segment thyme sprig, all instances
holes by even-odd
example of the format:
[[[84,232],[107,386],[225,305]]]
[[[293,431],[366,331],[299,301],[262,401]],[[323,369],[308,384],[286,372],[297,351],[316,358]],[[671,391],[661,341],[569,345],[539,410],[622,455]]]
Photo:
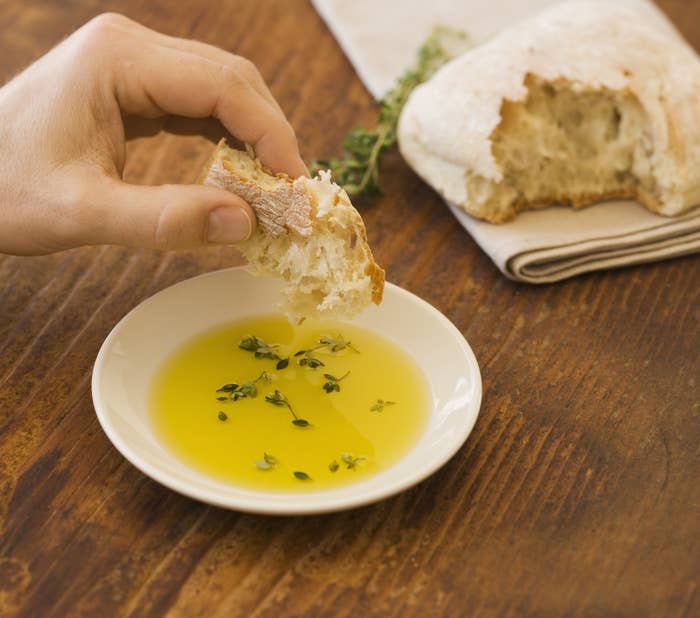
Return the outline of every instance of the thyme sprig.
[[[266,358],[274,360],[280,359],[275,350],[279,347],[277,344],[268,344],[263,340],[255,336],[250,335],[243,338],[239,344],[238,348],[254,353],[255,358]]]
[[[276,390],[272,393],[268,393],[265,397],[265,401],[275,406],[282,407],[287,407],[293,417],[292,424],[299,427],[309,427],[311,423],[307,420],[299,417],[298,418],[286,396],[278,390]]]
[[[375,403],[370,407],[370,411],[377,412],[382,412],[385,406],[395,405],[397,403],[393,401],[386,401],[382,399],[377,399]]]
[[[453,56],[451,49],[456,41],[466,39],[465,33],[441,26],[436,26],[428,38],[418,50],[416,65],[401,76],[396,85],[379,102],[379,112],[375,129],[356,128],[349,132],[342,144],[344,154],[338,159],[316,160],[312,162],[311,171],[313,176],[320,170],[329,169],[337,183],[341,185],[351,197],[363,194],[369,195],[379,192],[379,166],[382,155],[396,143],[397,126],[400,114],[411,92],[420,84],[428,79]]]
[[[348,453],[343,453],[341,456],[341,460],[346,464],[346,468],[350,470],[355,470],[360,462],[366,459],[365,457],[355,457]]]
[[[227,394],[217,397],[217,401],[237,401],[246,397],[255,398],[258,392],[257,387],[258,382],[262,381],[266,383],[271,383],[272,376],[264,370],[256,379],[244,382],[240,385],[236,383],[227,383],[215,391],[218,393],[225,393]]]
[[[255,358],[264,359],[277,360],[276,369],[279,370],[285,369],[289,363],[289,359],[280,357],[277,352],[279,344],[269,344],[263,340],[255,336],[250,335],[243,338],[239,344],[239,348],[253,353]]]
[[[312,369],[315,369],[319,367],[325,366],[325,363],[315,356],[313,352],[316,348],[309,350],[300,350],[293,356],[297,357],[303,355],[303,357],[298,362],[298,366],[306,366]]]
[[[346,378],[350,373],[348,370],[345,374],[339,377],[336,377],[328,373],[324,373],[324,377],[326,380],[322,387],[324,391],[328,394],[340,391],[340,386],[339,382]]]
[[[297,351],[294,355],[296,357],[303,356],[297,363],[301,366],[306,366],[312,369],[324,366],[326,364],[316,356],[314,352],[321,351],[326,353],[335,354],[345,349],[348,349],[356,353],[360,353],[358,349],[354,347],[350,341],[346,340],[339,333],[334,337],[324,335],[320,337],[317,345],[307,349]]]

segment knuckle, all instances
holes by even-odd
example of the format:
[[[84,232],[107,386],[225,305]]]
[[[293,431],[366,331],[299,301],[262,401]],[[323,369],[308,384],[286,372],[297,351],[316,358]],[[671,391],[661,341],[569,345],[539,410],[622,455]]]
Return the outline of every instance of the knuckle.
[[[78,33],[78,46],[81,51],[85,53],[92,53],[96,50],[108,47],[113,44],[125,27],[129,27],[133,22],[127,18],[116,13],[103,13],[93,18],[82,27]]]
[[[110,12],[105,12],[91,19],[86,25],[91,30],[103,33],[109,33],[116,29],[120,29],[131,26],[134,23],[130,19],[118,13]]]
[[[220,65],[218,68],[218,73],[217,78],[222,80],[228,87],[235,89],[248,86],[248,80],[238,71],[228,66]]]
[[[237,72],[245,78],[251,80],[263,80],[256,65],[251,61],[241,56],[234,56],[234,66]]]

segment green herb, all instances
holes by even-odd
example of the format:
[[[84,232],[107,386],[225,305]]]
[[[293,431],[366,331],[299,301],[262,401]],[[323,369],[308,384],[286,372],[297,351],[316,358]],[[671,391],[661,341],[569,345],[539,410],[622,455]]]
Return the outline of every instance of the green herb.
[[[282,406],[287,407],[293,412],[291,406],[288,401],[285,395],[278,390],[275,390],[274,393],[269,393],[265,396],[265,400],[269,403],[276,406]]]
[[[322,387],[325,392],[329,394],[335,391],[338,392],[340,391],[340,386],[339,382],[346,378],[349,375],[350,371],[347,371],[344,375],[340,377],[336,377],[331,374],[326,373],[324,376],[327,380]]]
[[[276,365],[276,369],[278,370],[282,370],[288,367],[289,363],[289,358],[286,358],[279,360],[277,364]]]
[[[269,470],[275,467],[278,463],[277,459],[268,453],[264,453],[264,457],[263,460],[255,462],[256,467],[261,470]]]
[[[386,401],[381,399],[377,399],[375,403],[371,406],[370,411],[377,412],[382,412],[385,406],[393,405],[397,402],[391,401]]]
[[[359,354],[359,351],[354,347],[353,347],[350,341],[347,341],[339,334],[334,338],[327,336],[323,336],[319,339],[319,343],[326,347],[330,347],[330,352],[335,353],[344,349],[347,348]]]
[[[405,72],[394,87],[379,102],[379,110],[377,124],[375,129],[355,128],[347,135],[342,144],[344,153],[341,159],[317,160],[311,164],[311,172],[313,176],[320,170],[329,169],[336,181],[352,196],[379,192],[379,164],[382,155],[395,144],[398,120],[401,112],[409,96],[416,86],[430,78],[452,55],[448,49],[448,39],[466,39],[465,34],[448,28],[437,26],[419,50],[415,67]]]
[[[256,384],[261,381],[268,383],[271,381],[271,376],[264,370],[256,379],[247,381],[240,385],[233,383],[227,384],[216,390],[216,392],[224,392],[228,393],[228,397],[224,396],[217,397],[217,401],[229,401],[227,400],[237,401],[240,399],[248,397],[253,398],[257,396],[257,389]]]
[[[339,465],[337,461],[335,460],[333,460],[329,465],[328,467],[331,473],[335,473],[339,468]]]
[[[305,366],[314,369],[326,365],[312,353],[322,350],[328,353],[334,354],[346,348],[358,353],[360,352],[352,345],[350,341],[346,341],[339,333],[335,338],[324,336],[320,337],[319,344],[309,349],[297,351],[294,355],[295,357],[304,356],[297,362],[301,366]]]
[[[343,453],[341,456],[341,460],[346,464],[346,468],[349,469],[355,470],[360,462],[366,459],[365,457],[354,457],[348,453]]]
[[[227,421],[228,419],[228,417],[226,413],[222,411],[219,411],[218,414],[218,419],[223,422]]]
[[[310,422],[305,419],[297,417],[291,405],[285,395],[278,390],[275,390],[274,393],[269,393],[265,396],[265,400],[271,404],[280,407],[287,407],[292,415],[293,417],[292,424],[301,427],[307,427],[311,425]]]
[[[301,366],[307,366],[312,369],[315,369],[321,366],[326,366],[321,360],[316,357],[312,356],[312,350],[304,351],[304,357],[297,362]]]
[[[228,393],[236,391],[238,389],[238,385],[234,383],[230,383],[224,385],[215,392],[224,392]]]
[[[366,459],[365,457],[354,457],[348,453],[343,453],[341,456],[341,460],[346,464],[346,468],[349,469],[355,470],[360,462]]]
[[[265,358],[275,360],[282,360],[277,354],[275,350],[279,347],[277,344],[269,344],[255,336],[246,336],[241,341],[238,347],[241,349],[252,352],[256,358]]]
[[[306,473],[302,471],[294,471],[293,474],[298,480],[304,481],[308,481],[312,480],[310,476]]]

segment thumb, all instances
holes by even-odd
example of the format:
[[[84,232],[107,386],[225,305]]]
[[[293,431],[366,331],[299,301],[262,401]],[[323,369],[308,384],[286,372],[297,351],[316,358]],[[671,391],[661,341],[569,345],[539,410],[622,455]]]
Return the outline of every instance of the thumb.
[[[177,249],[214,244],[233,244],[248,239],[255,229],[255,215],[250,206],[240,197],[221,189],[199,185],[175,185],[143,186],[131,185],[116,179],[104,178],[95,191],[88,191],[86,203],[83,207],[90,209],[90,215],[82,218],[84,222],[81,242],[85,244],[113,244],[163,249]]]

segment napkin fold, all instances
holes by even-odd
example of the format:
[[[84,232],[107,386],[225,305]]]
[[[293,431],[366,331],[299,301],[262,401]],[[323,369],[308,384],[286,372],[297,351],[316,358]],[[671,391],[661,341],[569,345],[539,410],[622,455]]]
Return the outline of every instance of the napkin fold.
[[[559,206],[520,213],[512,222],[496,225],[475,219],[454,205],[447,204],[456,218],[505,275],[515,280],[533,283],[554,282],[586,272],[661,260],[700,251],[700,206],[679,217],[669,218],[654,214],[633,201],[609,201],[577,210]],[[479,44],[500,30],[532,16],[560,0],[433,0],[312,0],[316,9],[326,22],[368,89],[375,98],[380,98],[414,62],[417,47],[425,40],[436,24],[444,24],[465,31],[472,43]],[[647,0],[607,0],[632,7],[642,16],[676,37],[681,36],[658,8]]]

